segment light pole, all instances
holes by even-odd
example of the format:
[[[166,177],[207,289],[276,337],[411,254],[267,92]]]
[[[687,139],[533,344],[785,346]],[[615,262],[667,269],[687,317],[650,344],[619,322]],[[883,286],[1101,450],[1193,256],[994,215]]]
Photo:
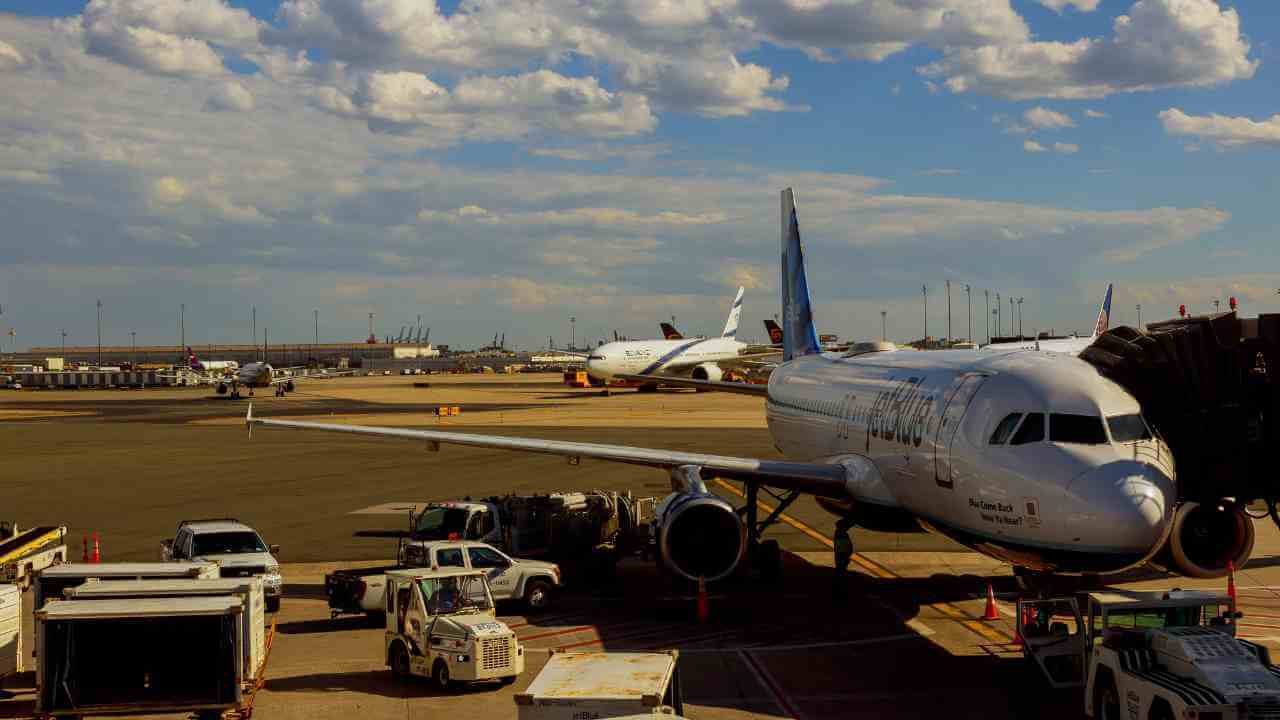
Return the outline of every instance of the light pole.
[[[96,303],[97,313],[97,364],[99,368],[102,366],[101,347],[101,313],[102,303],[99,298]]]
[[[571,335],[570,352],[574,351],[576,343],[576,316],[570,316],[571,330]],[[673,317],[673,327],[674,325],[674,314]]]
[[[999,308],[999,304],[997,301],[997,305],[991,309],[991,317],[996,320],[997,330],[997,336],[999,332],[1000,317]],[[990,335],[987,342],[989,343],[991,342]]]
[[[313,355],[317,353],[318,341],[318,309],[313,310],[314,320],[314,325],[315,331],[313,349]]]
[[[965,288],[967,299],[968,330],[966,339],[968,342],[972,342],[972,309],[971,286],[966,283]]]
[[[1019,340],[1021,340],[1023,335],[1023,329],[1021,309],[1024,299],[1022,296],[1017,299],[1017,312],[1018,332]]]
[[[1141,304],[1136,304],[1137,316],[1137,326],[1140,331],[1142,327],[1141,314]]]
[[[256,346],[256,305],[251,307],[252,337],[251,346],[256,354],[257,349]]]
[[[987,343],[990,344],[991,337],[990,330],[990,290],[984,290],[984,314],[986,326],[986,333]]]
[[[947,306],[947,342],[949,346],[953,341],[952,329],[951,302],[951,284],[949,279],[946,280]]]
[[[928,332],[927,329],[927,285],[922,285],[923,307],[924,330],[924,334],[921,342],[927,347]]]
[[[131,366],[136,367],[136,331],[131,331]]]
[[[67,334],[64,328],[61,332],[62,354],[65,360],[65,342]]]
[[[887,341],[887,310],[881,310],[882,322],[882,341]]]
[[[185,302],[180,305],[180,322],[181,352],[185,352],[186,345],[185,342]]]
[[[1011,313],[1010,335],[1012,335],[1014,331],[1014,327],[1015,313],[1014,306],[1015,302],[1013,297],[1010,297]]]
[[[995,295],[996,299],[995,308],[996,323],[997,337],[1002,333],[1002,305],[1000,293],[996,292]]]

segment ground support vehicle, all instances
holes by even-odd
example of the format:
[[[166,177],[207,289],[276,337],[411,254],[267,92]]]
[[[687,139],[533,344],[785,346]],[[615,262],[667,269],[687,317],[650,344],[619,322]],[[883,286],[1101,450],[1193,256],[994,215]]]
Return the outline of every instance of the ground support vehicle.
[[[38,610],[51,600],[62,599],[66,589],[78,586],[91,579],[106,581],[120,581],[150,579],[209,579],[219,577],[219,566],[212,562],[180,562],[134,563],[119,562],[115,563],[68,563],[47,568],[38,574],[34,588],[35,596],[34,607]]]
[[[246,699],[242,667],[243,610],[240,598],[232,596],[112,600],[54,600],[36,612],[37,680],[36,710],[38,714],[81,717],[87,715],[143,715],[159,713],[194,712],[203,717],[218,717],[225,711],[242,707]]]
[[[263,584],[260,578],[214,578],[210,579],[168,579],[103,582],[92,580],[66,591],[66,598],[73,600],[114,600],[140,598],[175,598],[209,596],[235,596],[241,599],[244,615],[242,644],[244,655],[242,666],[243,680],[251,683],[263,671],[271,639],[267,637],[267,626]]]
[[[484,499],[426,503],[411,519],[408,537],[403,540],[398,556],[401,563],[405,562],[407,549],[415,543],[443,540],[472,540],[488,543],[512,556],[544,559],[558,563],[571,571],[582,571],[592,574],[611,571],[618,558],[647,550],[650,544],[649,522],[653,518],[654,498],[635,498],[631,494],[611,491],[587,491],[528,496],[511,495]]]
[[[0,588],[0,680],[23,671],[23,646],[21,604],[21,590],[17,585],[3,584]]]
[[[538,675],[524,692],[515,695],[518,720],[576,720],[580,718],[615,718],[651,715],[673,716],[683,713],[681,684],[678,668],[678,654],[675,650],[664,653],[580,653],[554,652]]]
[[[506,684],[514,682],[524,668],[523,648],[510,628],[496,618],[492,596],[483,570],[449,569],[406,569],[387,572],[384,643],[386,663],[397,678],[406,679],[411,676],[430,677],[440,690],[451,690],[459,683],[493,680]]]
[[[460,568],[483,570],[487,576],[491,592],[496,601],[518,600],[524,602],[530,610],[535,612],[547,609],[561,584],[560,569],[556,564],[543,561],[512,558],[486,542],[424,541],[401,547],[405,560],[400,567]],[[382,568],[339,570],[326,576],[325,589],[333,616],[350,613],[377,614],[384,609],[385,573],[395,568]]]
[[[173,539],[162,541],[161,560],[213,561],[219,564],[221,577],[258,577],[263,580],[267,610],[273,612],[279,611],[283,590],[283,582],[277,557],[280,551],[279,545],[267,545],[255,529],[235,519],[184,520],[180,523]]]
[[[1054,688],[1084,687],[1084,714],[1094,718],[1139,720],[1280,718],[1280,668],[1273,666],[1266,648],[1235,637],[1236,622],[1241,616],[1230,597],[1219,593],[1175,590],[1161,592],[1107,590],[1072,597],[1019,601],[1017,615],[1026,656],[1033,660]]]
[[[0,522],[0,583],[15,583],[23,589],[30,587],[34,580],[35,574],[46,567],[67,561],[68,557],[65,539],[67,529],[63,526],[41,526],[20,530],[16,523]]]

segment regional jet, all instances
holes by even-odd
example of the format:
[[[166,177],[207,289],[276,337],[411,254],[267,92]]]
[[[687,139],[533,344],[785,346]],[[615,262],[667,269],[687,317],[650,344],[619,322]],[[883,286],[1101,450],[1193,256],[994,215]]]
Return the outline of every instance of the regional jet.
[[[719,580],[736,571],[755,539],[754,498],[760,488],[815,495],[841,526],[927,530],[946,535],[985,555],[1010,563],[1019,575],[1113,573],[1154,561],[1189,577],[1216,577],[1226,573],[1230,560],[1239,568],[1252,548],[1252,523],[1227,501],[1215,508],[1177,501],[1173,460],[1165,443],[1150,430],[1134,397],[1081,360],[1070,355],[1027,351],[991,352],[963,350],[821,353],[813,317],[792,190],[782,191],[782,294],[784,359],[764,386],[683,379],[678,382],[762,396],[772,443],[786,459],[728,456],[597,443],[257,418],[247,412],[246,425],[405,438],[426,444],[430,450],[456,445],[560,455],[577,464],[583,458],[647,466],[668,472],[673,490],[655,509],[659,561],[668,572],[686,579]],[[707,487],[711,477],[745,482],[749,499],[745,518]]]
[[[998,351],[1027,349],[1078,355],[1091,345],[1097,338],[1109,329],[1109,319],[1113,290],[1113,285],[1109,284],[1095,322],[1092,334],[1086,337],[1077,336],[1042,340],[1023,340],[1008,342],[987,344],[981,349],[989,351]]]

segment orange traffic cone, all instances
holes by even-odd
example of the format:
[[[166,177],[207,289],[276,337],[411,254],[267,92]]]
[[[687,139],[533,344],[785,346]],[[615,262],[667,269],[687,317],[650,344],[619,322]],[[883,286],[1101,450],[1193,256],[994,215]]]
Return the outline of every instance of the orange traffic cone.
[[[697,608],[699,622],[706,623],[709,617],[709,609],[705,581],[700,575],[698,583]]]
[[[1234,576],[1234,565],[1233,561],[1228,561],[1228,572],[1227,595],[1232,599],[1233,603],[1237,601],[1237,594]]]
[[[86,563],[90,562],[89,561],[88,536],[83,536],[83,545],[82,562]]]
[[[989,580],[987,590],[987,597],[985,610],[983,620],[988,621],[994,621],[1000,618],[994,595],[992,583]]]
[[[93,537],[93,545],[92,562],[96,564],[101,562],[101,557],[98,533],[94,530]]]

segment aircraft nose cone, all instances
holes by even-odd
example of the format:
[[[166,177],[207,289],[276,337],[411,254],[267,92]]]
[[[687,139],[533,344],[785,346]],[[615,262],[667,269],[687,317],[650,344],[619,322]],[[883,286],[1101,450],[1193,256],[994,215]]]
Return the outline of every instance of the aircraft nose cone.
[[[1073,510],[1067,518],[1067,528],[1075,543],[1115,551],[1122,554],[1150,555],[1164,543],[1171,523],[1177,494],[1173,481],[1158,468],[1134,461],[1119,461],[1103,465],[1077,477],[1069,486],[1068,498],[1073,501]]]

